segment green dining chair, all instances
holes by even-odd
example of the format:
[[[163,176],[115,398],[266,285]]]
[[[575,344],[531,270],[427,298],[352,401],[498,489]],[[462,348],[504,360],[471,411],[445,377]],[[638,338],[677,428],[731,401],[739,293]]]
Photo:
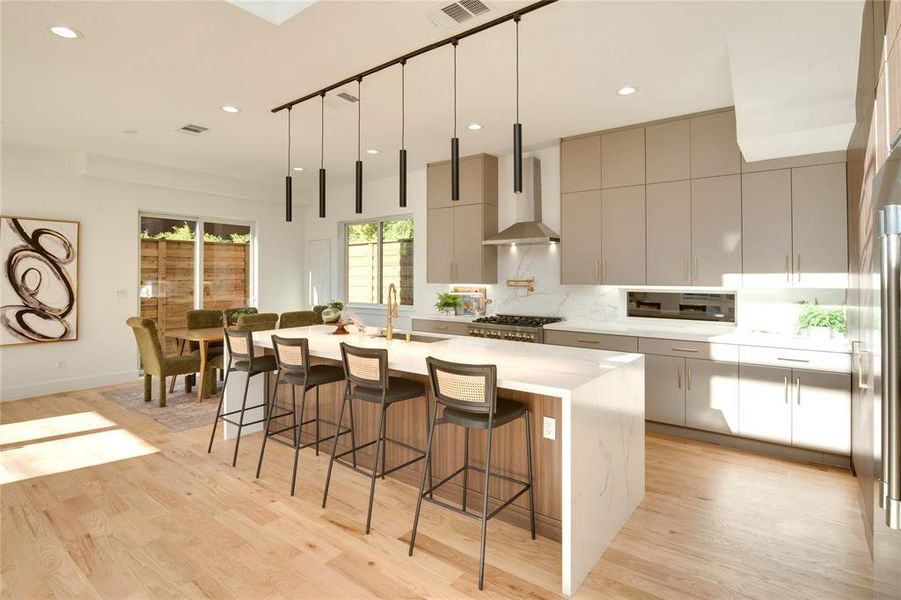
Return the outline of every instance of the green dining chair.
[[[300,311],[286,312],[281,314],[279,320],[279,329],[310,326],[316,324],[317,313],[311,310],[309,311]]]
[[[164,355],[157,330],[156,324],[153,320],[139,317],[130,317],[126,322],[133,331],[144,371],[144,402],[150,402],[152,395],[152,376],[159,377],[159,407],[165,407],[167,394],[166,383],[166,377],[196,373],[200,370],[200,361],[198,357],[192,354],[169,357]],[[186,391],[190,393],[190,389],[186,383]]]

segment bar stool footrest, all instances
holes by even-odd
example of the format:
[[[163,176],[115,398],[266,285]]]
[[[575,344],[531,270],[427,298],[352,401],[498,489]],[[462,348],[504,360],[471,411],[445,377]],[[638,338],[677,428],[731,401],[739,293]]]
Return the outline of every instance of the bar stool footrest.
[[[470,465],[461,467],[437,483],[423,491],[422,499],[433,504],[436,504],[465,516],[480,520],[481,514],[472,513],[432,497],[433,493],[441,487],[459,475],[465,470],[471,470],[484,474],[486,469]],[[493,477],[505,480],[522,486],[523,487],[506,500],[501,503],[497,508],[487,515],[486,520],[490,520],[500,512],[529,490],[531,486],[527,482],[495,472],[489,472],[489,477]]]

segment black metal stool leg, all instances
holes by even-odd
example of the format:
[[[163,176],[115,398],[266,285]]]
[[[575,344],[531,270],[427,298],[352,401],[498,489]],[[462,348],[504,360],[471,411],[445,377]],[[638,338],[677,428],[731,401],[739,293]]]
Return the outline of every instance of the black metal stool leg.
[[[354,411],[353,398],[351,397],[349,401],[350,424],[352,464],[354,468],[357,468],[357,460],[355,436]],[[339,419],[336,427],[340,429],[341,423],[341,419]]]
[[[294,456],[290,496],[294,496],[295,492],[296,479],[297,475],[299,453],[300,449],[300,433],[296,431],[294,443]],[[303,388],[301,399],[301,417],[300,421],[303,422],[303,416],[305,413],[305,404],[307,392],[306,386]],[[293,385],[292,387],[292,402],[294,399]]]
[[[225,393],[229,374],[231,370],[231,362],[229,361],[228,369],[225,376],[225,382],[221,391],[215,418],[208,447],[208,453],[212,452],[211,451],[221,413]]]
[[[238,426],[238,430],[236,439],[232,465],[234,467],[236,464],[243,425],[246,408],[247,397],[251,376],[249,372],[248,372],[246,377],[243,396],[242,405],[239,417]]]
[[[431,423],[429,419],[430,406],[429,395],[427,391],[424,396],[425,404],[424,411],[426,430],[427,437],[430,430]],[[433,492],[431,491],[433,486],[433,474],[431,464],[428,465],[429,471],[429,497],[433,499]],[[423,460],[430,463],[430,457]]]
[[[532,454],[531,429],[530,414],[526,410],[525,417],[525,428],[527,449],[528,471],[529,497],[530,520],[531,530],[531,539],[536,540],[536,528],[533,491]]]
[[[339,429],[336,427],[333,445],[332,454],[330,458],[323,495],[322,508],[325,508],[327,500],[331,476],[337,452],[337,445]],[[349,389],[349,384],[343,397],[336,422],[340,424],[342,422],[345,405],[348,401]]]
[[[295,386],[292,384],[292,397],[291,401],[292,415],[292,426],[293,442],[296,447],[299,443],[302,425],[301,426],[298,425],[297,413],[296,398]],[[302,424],[303,418],[303,414],[301,414],[300,420]],[[275,406],[275,403],[273,403],[273,410]]]
[[[380,452],[382,449],[384,432],[386,404],[383,399],[380,410],[379,419],[380,424],[376,444],[376,452],[372,466],[372,470],[370,488],[367,517],[365,533],[369,535],[371,527],[371,522],[375,485],[378,472],[378,468],[380,457]]]
[[[316,386],[315,409],[315,452],[316,456],[319,456],[320,444],[320,399],[319,386]],[[303,421],[303,414],[301,419]]]
[[[438,410],[437,402],[436,404],[433,418],[428,430],[425,459],[417,501],[410,541],[408,555],[412,556],[414,548],[419,519],[420,515],[425,483],[427,475],[425,469],[429,469],[429,477],[431,477],[431,450],[434,431],[436,425]]]
[[[462,509],[465,513],[467,509],[468,481],[469,449],[469,427],[464,427],[464,460],[462,500]]]
[[[267,407],[267,417],[265,422],[262,442],[255,477],[258,478],[260,477],[262,463],[267,442],[269,435],[271,421],[274,410],[278,388],[280,373],[279,371],[276,376],[276,379],[271,398]]]
[[[480,558],[478,588],[482,591],[483,587],[485,564],[486,544],[489,497],[490,468],[491,454],[492,428],[490,424],[487,433],[484,483],[483,490],[483,508],[481,518],[481,539]]]
[[[387,445],[387,428],[386,424],[387,416],[387,405],[382,412],[382,419],[380,427],[382,432],[381,441],[382,445],[381,468],[381,479],[385,480]]]

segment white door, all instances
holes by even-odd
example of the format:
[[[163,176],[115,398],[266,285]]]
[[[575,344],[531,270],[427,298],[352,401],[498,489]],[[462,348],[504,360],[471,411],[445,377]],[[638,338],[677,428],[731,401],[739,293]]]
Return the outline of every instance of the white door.
[[[644,285],[646,281],[645,247],[645,185],[609,189],[602,190],[602,259],[601,280],[604,285]]]
[[[738,365],[704,360],[686,359],[686,426],[694,428],[734,435],[739,434],[738,393]]]
[[[646,378],[645,391],[646,397],[645,415],[647,420],[681,426],[685,426],[685,358],[654,355],[645,355],[645,374]]]
[[[646,203],[647,285],[672,285],[683,286],[690,285],[691,221],[691,181],[677,181],[675,182],[646,185]]]
[[[710,286],[736,286],[741,284],[742,263],[741,230],[742,223],[741,178],[740,174],[691,180],[692,276],[692,284]]]
[[[794,262],[794,286],[805,288],[817,288],[821,287],[848,288],[847,212],[846,169],[845,163],[838,163],[797,168],[792,169],[792,211]]]
[[[742,174],[742,228],[743,284],[750,287],[792,287],[792,220],[791,171],[786,169]]]
[[[844,454],[850,454],[850,375],[846,374],[806,371],[795,369],[793,373],[792,389],[793,395],[792,440],[793,446]]]
[[[792,437],[791,370],[783,368],[740,365],[739,372],[739,432],[741,436],[755,438],[783,444],[790,444]]]

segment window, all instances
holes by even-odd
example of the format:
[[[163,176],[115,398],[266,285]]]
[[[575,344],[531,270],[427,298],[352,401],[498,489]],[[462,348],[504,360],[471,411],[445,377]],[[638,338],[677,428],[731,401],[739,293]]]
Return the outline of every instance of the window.
[[[345,224],[346,252],[346,298],[348,303],[370,303],[381,304],[386,302],[389,287],[393,283],[398,291],[398,299],[401,305],[413,305],[413,275],[414,231],[413,220],[408,218]]]

